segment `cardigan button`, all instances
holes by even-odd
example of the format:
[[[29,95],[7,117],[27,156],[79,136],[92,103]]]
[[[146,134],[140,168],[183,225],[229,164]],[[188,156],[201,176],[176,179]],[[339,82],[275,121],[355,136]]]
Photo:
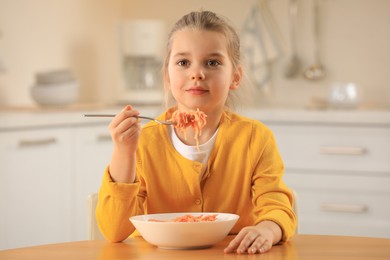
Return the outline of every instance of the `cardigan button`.
[[[200,205],[201,204],[201,200],[200,199],[196,199],[195,202],[195,204]]]

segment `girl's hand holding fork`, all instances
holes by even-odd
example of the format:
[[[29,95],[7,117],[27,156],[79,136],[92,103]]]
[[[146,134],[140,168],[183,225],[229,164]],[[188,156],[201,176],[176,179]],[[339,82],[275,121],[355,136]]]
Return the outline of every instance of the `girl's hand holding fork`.
[[[141,126],[139,120],[135,117],[139,115],[139,112],[128,105],[119,113],[114,117],[109,125],[109,129],[114,145],[113,152],[109,168],[109,172],[113,181],[115,182],[128,183],[133,183],[135,178],[135,156],[141,131]]]

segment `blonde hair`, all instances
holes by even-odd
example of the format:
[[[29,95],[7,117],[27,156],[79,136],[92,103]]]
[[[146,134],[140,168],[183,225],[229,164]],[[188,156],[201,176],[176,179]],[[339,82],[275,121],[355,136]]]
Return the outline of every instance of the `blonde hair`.
[[[228,54],[233,66],[233,70],[237,70],[241,63],[240,40],[233,26],[229,23],[227,19],[223,19],[213,12],[209,11],[198,11],[196,12],[192,12],[184,16],[176,22],[168,35],[168,41],[166,47],[166,52],[162,69],[164,80],[164,85],[167,81],[167,70],[171,53],[173,35],[178,31],[186,29],[193,29],[211,31],[221,33],[226,37]],[[169,107],[173,105],[174,100],[170,92],[165,89],[165,106]],[[230,108],[234,106],[234,101],[235,97],[232,91],[230,91],[225,105]]]

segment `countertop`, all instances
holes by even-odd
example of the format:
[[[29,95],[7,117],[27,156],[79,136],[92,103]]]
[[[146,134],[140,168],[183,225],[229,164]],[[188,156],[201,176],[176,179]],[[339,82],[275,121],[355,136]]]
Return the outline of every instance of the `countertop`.
[[[390,127],[390,110],[347,109],[312,109],[300,108],[278,107],[248,107],[235,110],[241,114],[248,117],[257,119],[265,123],[282,124],[324,124],[347,125],[360,125],[379,126]],[[110,118],[85,118],[83,114],[94,113],[101,113],[114,114],[120,111],[123,106],[107,105],[77,105],[79,106],[59,107],[38,107],[0,108],[0,131],[19,129],[35,128],[44,127],[57,127],[67,125],[79,125],[108,123]],[[161,113],[164,109],[160,106],[142,106],[136,107],[143,115],[154,117]]]
[[[82,241],[22,248],[0,251],[0,258],[3,259],[107,259],[226,259],[284,259],[288,260],[301,259],[363,259],[390,259],[390,239],[358,237],[338,236],[302,235],[297,235],[285,244],[273,246],[270,251],[262,255],[234,254],[224,254],[223,250],[234,236],[227,236],[224,240],[209,248],[194,250],[177,250],[161,249],[149,244],[143,239],[139,237],[129,239],[122,243],[111,243],[101,240]]]

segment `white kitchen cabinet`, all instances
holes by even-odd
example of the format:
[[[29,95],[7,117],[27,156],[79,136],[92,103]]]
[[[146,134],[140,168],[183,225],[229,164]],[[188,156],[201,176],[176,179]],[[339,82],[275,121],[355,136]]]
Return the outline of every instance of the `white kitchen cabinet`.
[[[347,174],[340,172],[332,172],[306,171],[302,170],[298,172],[290,169],[286,171],[285,179],[287,183],[297,191],[299,203],[299,233],[310,234],[343,235],[379,237],[390,238],[390,211],[388,203],[390,196],[390,178],[378,176],[371,176]]]
[[[102,181],[103,173],[111,158],[112,148],[112,143],[110,134],[108,130],[108,122],[97,125],[78,126],[73,128],[73,154],[72,152],[74,169],[73,176],[74,200],[72,206],[73,233],[71,237],[75,240],[87,240],[87,214],[86,199],[89,194],[98,192]]]
[[[307,234],[352,235],[359,236],[382,237],[390,238],[390,179],[390,127],[385,125],[326,123],[286,123],[273,121],[266,124],[273,130],[281,154],[285,163],[285,182],[296,191],[298,198],[299,232]]]
[[[112,148],[112,142],[108,130],[108,123],[104,119],[101,123],[92,125],[88,124],[62,126],[57,128],[45,127],[39,127],[35,129],[0,132],[1,141],[0,148],[2,171],[0,175],[0,249],[51,243],[81,240],[87,239],[87,194],[98,192],[105,167],[107,166],[111,156]]]
[[[0,132],[0,163],[1,167],[0,180],[0,249],[67,241],[71,240],[71,201],[71,173],[70,169],[71,137],[69,129],[65,128],[47,128],[43,129],[20,130]]]

